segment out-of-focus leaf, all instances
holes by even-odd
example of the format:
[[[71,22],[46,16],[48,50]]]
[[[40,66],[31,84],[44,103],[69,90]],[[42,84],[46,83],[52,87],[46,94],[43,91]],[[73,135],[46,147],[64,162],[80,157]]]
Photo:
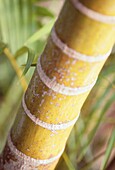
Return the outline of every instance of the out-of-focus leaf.
[[[114,129],[109,140],[106,151],[104,159],[101,166],[101,170],[105,170],[107,164],[111,154],[111,152],[115,143],[115,129]]]
[[[34,59],[35,55],[34,51],[33,50],[28,48],[28,57],[27,61],[23,74],[25,75],[30,67]]]
[[[41,38],[45,35],[49,34],[49,32],[50,32],[53,25],[54,25],[55,19],[52,19],[51,21],[46,24],[40,29],[31,36],[25,43],[25,45],[29,46],[27,45],[33,43],[35,42]]]
[[[38,15],[39,16],[43,16],[54,17],[55,16],[52,11],[51,11],[45,7],[40,6],[36,5],[35,8],[36,6],[36,12]]]
[[[105,151],[104,151],[100,153],[94,157],[92,158],[94,159],[92,159],[88,162],[83,165],[80,169],[81,170],[86,170],[90,169],[90,168],[92,165],[93,164],[101,157],[104,155]]]
[[[85,144],[81,149],[81,150],[80,154],[78,158],[78,162],[82,159],[84,154],[86,153],[87,149],[93,138],[100,124],[103,119],[104,116],[106,112],[113,102],[115,102],[115,95],[113,95],[109,98],[111,99],[108,99],[108,101],[103,108],[97,121],[95,126],[90,133],[88,138],[88,142],[86,143]]]
[[[0,154],[3,151],[7,138],[9,132],[12,126],[17,112],[20,104],[23,93],[22,88],[18,82],[18,78],[16,76],[15,78],[8,90],[8,91],[3,101],[0,106]],[[13,92],[16,92],[16,95],[12,95]]]
[[[18,77],[22,86],[24,91],[27,89],[27,84],[26,80],[24,76],[21,78],[22,74],[22,71],[18,65],[15,58],[14,57],[8,48],[5,48],[4,51],[4,53],[9,60]]]
[[[84,128],[83,128],[78,136],[78,138],[81,138],[85,132],[87,128],[90,123],[92,117],[94,113],[95,111],[96,113],[96,110],[100,107],[102,103],[104,98],[110,93],[111,88],[111,84],[109,84],[109,85],[106,89],[98,99],[94,105],[93,103],[93,106],[88,116],[87,117]]]
[[[112,73],[114,73],[115,71],[114,62],[112,66],[112,63],[110,66],[104,67],[106,68],[102,71],[101,76],[101,77],[105,77],[106,75],[106,77]]]
[[[72,164],[67,154],[66,153],[65,151],[63,154],[63,157],[67,165],[68,169],[69,170],[75,170],[75,169]]]
[[[25,75],[29,69],[33,61],[34,61],[35,53],[32,49],[27,47],[28,46],[25,46],[21,48],[16,52],[15,57],[18,57],[26,53],[28,53],[27,64],[26,62],[25,68],[23,72],[23,75]]]
[[[28,50],[29,49],[25,46],[21,48],[16,52],[15,57],[16,58],[17,58],[22,55],[26,53]]]

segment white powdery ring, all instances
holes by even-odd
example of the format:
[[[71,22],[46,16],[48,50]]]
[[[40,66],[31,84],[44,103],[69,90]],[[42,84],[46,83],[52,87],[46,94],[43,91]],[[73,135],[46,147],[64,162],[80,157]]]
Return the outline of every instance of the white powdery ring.
[[[70,127],[70,126],[74,125],[78,118],[80,114],[81,113],[78,114],[76,118],[71,121],[67,122],[68,123],[53,124],[48,123],[44,122],[35,116],[36,115],[31,114],[30,110],[27,108],[24,97],[24,95],[22,101],[22,105],[24,109],[24,110],[27,115],[35,124],[47,129],[53,131],[59,130],[63,130]]]
[[[64,148],[57,156],[44,160],[43,160],[32,158],[31,157],[26,155],[17,149],[14,145],[11,139],[11,137],[9,134],[8,141],[8,145],[11,151],[16,157],[20,162],[20,160],[24,161],[25,164],[30,164],[34,166],[46,165],[51,163],[58,159],[62,154],[64,150]]]
[[[51,37],[53,42],[58,48],[62,50],[62,52],[66,54],[67,56],[71,58],[76,59],[87,62],[91,63],[95,62],[99,62],[107,59],[111,52],[111,50],[109,50],[106,54],[102,55],[94,56],[89,56],[76,51],[69,47],[63,42],[61,41],[57,34],[55,30],[55,28],[52,29]]]
[[[102,14],[91,9],[90,9],[84,5],[80,2],[78,1],[80,0],[71,0],[73,3],[76,9],[78,10],[83,14],[92,19],[103,23],[110,24],[115,24],[115,16],[110,16]]]
[[[47,76],[42,68],[40,61],[40,57],[39,57],[37,65],[37,71],[40,77],[40,78],[45,85],[49,88],[58,93],[65,95],[72,96],[82,94],[88,91],[90,91],[95,84],[97,79],[92,83],[89,85],[81,87],[73,88],[62,85],[58,83],[57,83],[55,79],[51,79]]]

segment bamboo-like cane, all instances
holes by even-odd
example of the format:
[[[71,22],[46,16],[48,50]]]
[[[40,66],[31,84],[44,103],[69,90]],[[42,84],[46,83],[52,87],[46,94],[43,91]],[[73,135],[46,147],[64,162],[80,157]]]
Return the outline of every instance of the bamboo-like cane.
[[[41,57],[39,58],[38,63],[31,81],[27,90],[23,98],[21,107],[10,135],[9,136],[7,144],[3,153],[2,165],[5,170],[28,170],[32,169],[47,170],[53,170],[55,167],[65,147],[66,142],[73,126],[78,118],[81,108],[90,91],[95,83],[99,73],[111,51],[111,49],[114,43],[115,31],[115,1],[105,0],[104,2],[101,0],[80,0],[82,1],[74,0],[67,0],[64,5],[59,17],[53,28],[45,49]]]

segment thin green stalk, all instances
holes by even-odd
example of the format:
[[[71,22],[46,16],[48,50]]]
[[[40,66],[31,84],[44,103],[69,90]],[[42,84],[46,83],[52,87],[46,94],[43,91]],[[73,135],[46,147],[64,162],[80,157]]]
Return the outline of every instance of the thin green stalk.
[[[27,89],[27,83],[24,76],[22,78],[22,71],[19,67],[15,59],[7,47],[6,49],[5,47],[4,52],[5,54],[11,63],[14,69],[15,70],[18,77],[22,86],[24,91]]]
[[[113,95],[109,98],[111,99],[108,99],[108,101],[105,105],[101,112],[99,117],[95,126],[91,132],[88,138],[88,142],[82,147],[81,152],[79,156],[77,161],[79,162],[83,157],[87,150],[87,148],[91,142],[100,124],[104,116],[108,109],[115,100],[115,95]]]
[[[114,128],[111,134],[111,136],[108,142],[108,143],[105,155],[101,166],[100,170],[105,170],[106,167],[111,154],[113,148],[115,143],[115,128]]]
[[[102,152],[98,155],[96,156],[91,160],[81,167],[80,170],[88,170],[92,165],[93,164],[99,159],[100,159],[100,157],[104,155],[105,151]]]
[[[84,127],[81,131],[79,135],[76,137],[78,138],[84,134],[89,125],[91,120],[92,120],[93,113],[100,107],[103,101],[104,98],[105,100],[105,98],[109,93],[111,89],[111,84],[109,84],[109,85],[103,93],[98,99],[97,101],[93,106],[91,110],[89,115],[88,116]]]
[[[67,166],[68,166],[69,170],[75,170],[75,169],[72,164],[67,154],[66,153],[65,151],[63,154],[64,155],[62,155],[65,161]]]

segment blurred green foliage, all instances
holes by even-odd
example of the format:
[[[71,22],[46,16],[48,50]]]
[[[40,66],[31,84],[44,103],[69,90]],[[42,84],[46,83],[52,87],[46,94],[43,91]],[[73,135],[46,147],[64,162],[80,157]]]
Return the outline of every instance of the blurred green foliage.
[[[55,21],[55,16],[51,10],[49,10],[45,7],[40,6],[41,3],[43,3],[41,0],[0,0],[0,100],[0,152],[2,151],[6,141],[8,133],[12,125],[16,115],[17,110],[21,100],[23,94],[23,90],[19,81],[19,78],[17,78],[17,74],[14,69],[14,67],[11,62],[14,61],[19,65],[17,69],[22,70],[28,85],[34,70],[34,68],[30,68],[31,64],[36,61],[38,57],[42,52],[46,43],[46,39]],[[10,58],[6,55],[4,51],[5,48],[7,48],[11,54]],[[48,3],[50,7],[51,2],[45,1],[44,3]],[[46,20],[43,22],[44,18]]]

